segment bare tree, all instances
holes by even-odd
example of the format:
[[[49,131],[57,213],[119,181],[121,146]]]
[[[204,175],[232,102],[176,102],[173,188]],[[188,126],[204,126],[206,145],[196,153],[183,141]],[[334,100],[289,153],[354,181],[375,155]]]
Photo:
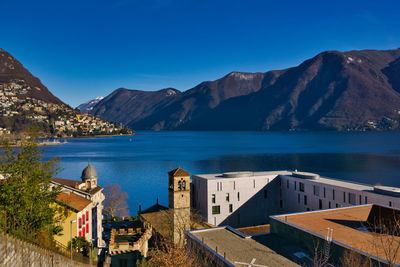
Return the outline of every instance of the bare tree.
[[[110,184],[105,186],[105,190],[104,213],[107,216],[115,217],[116,216],[122,217],[127,216],[129,216],[128,204],[127,204],[126,200],[128,196],[126,192],[121,192],[121,186],[118,184]]]

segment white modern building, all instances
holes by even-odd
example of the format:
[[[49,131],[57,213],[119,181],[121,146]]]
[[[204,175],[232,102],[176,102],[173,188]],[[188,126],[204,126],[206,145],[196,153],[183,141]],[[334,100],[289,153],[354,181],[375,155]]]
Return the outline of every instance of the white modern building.
[[[279,214],[332,208],[371,203],[400,208],[400,188],[366,185],[353,182],[321,177],[317,174],[301,172],[281,171],[271,172],[236,172],[217,174],[192,175],[191,188],[192,208],[198,211],[204,221],[213,225],[227,225],[239,227],[265,224],[269,222],[269,216]]]

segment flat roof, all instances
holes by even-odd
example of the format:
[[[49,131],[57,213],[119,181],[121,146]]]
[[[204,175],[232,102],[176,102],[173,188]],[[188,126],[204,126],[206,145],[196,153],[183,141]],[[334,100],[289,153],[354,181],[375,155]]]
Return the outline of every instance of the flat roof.
[[[333,229],[332,241],[342,246],[344,245],[356,249],[385,260],[384,248],[381,244],[386,242],[390,239],[396,240],[396,244],[400,241],[400,237],[392,235],[385,235],[381,233],[372,232],[367,230],[369,216],[380,216],[381,213],[378,214],[376,207],[380,207],[386,209],[394,210],[394,209],[373,204],[364,205],[324,210],[271,216],[272,219],[277,219],[282,222],[295,228],[325,237],[329,228]],[[396,263],[400,264],[400,250],[398,252]]]
[[[197,238],[198,243],[204,242],[213,252],[218,251],[218,254],[223,258],[225,254],[225,259],[235,266],[246,266],[252,263],[256,266],[267,266],[271,267],[275,266],[279,267],[286,266],[299,266],[298,264],[284,256],[283,253],[278,253],[261,242],[257,241],[251,237],[238,232],[232,228],[228,227],[220,227],[191,231],[188,232],[189,238],[191,235]],[[288,241],[282,239],[280,243],[280,237],[273,235],[268,235],[268,234],[262,237],[260,236],[256,237],[264,240],[273,238],[275,240],[272,243],[276,244],[281,243],[283,248]]]
[[[284,170],[280,171],[260,171],[254,172],[248,171],[228,172],[224,173],[206,174],[198,174],[191,176],[193,177],[197,177],[206,179],[210,180],[217,179],[235,179],[242,178],[257,177],[261,178],[261,176],[282,175],[290,175],[292,172]],[[237,174],[236,178],[235,174]]]

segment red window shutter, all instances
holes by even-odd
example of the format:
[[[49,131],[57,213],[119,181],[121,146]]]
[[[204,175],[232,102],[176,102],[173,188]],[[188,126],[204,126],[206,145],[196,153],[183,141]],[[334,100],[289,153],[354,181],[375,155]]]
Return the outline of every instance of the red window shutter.
[[[87,224],[86,227],[86,233],[89,233],[89,224]]]
[[[84,226],[85,222],[85,214],[83,214],[83,220],[82,218],[83,224]]]
[[[79,237],[83,236],[82,235],[82,231],[79,231]]]
[[[79,228],[83,227],[82,226],[82,221],[80,217],[79,219]]]

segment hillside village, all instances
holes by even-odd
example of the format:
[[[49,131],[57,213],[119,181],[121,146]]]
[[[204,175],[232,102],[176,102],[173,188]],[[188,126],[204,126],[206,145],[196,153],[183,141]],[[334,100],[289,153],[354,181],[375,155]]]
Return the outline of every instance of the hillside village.
[[[81,113],[64,104],[51,103],[27,96],[30,90],[42,90],[38,87],[31,88],[23,79],[15,79],[7,83],[0,84],[0,135],[16,133],[26,130],[26,127],[30,125],[39,125],[43,137],[59,138],[68,137],[104,135],[133,134],[131,130],[100,119],[92,115]]]

